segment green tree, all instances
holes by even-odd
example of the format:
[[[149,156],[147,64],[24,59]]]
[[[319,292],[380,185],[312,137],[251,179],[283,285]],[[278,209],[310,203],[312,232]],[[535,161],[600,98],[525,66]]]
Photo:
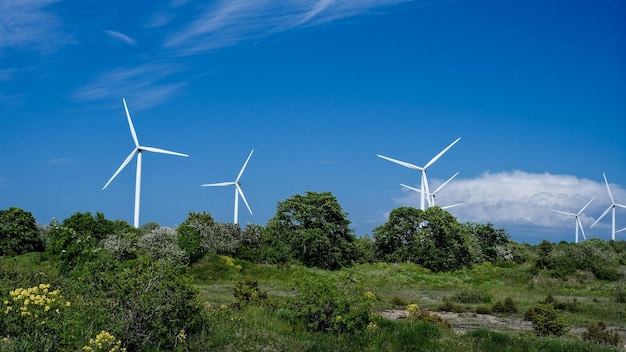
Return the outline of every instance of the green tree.
[[[124,221],[119,220],[113,221],[105,218],[104,214],[101,212],[96,212],[95,216],[88,212],[82,213],[80,212],[76,212],[64,220],[61,225],[71,229],[86,236],[90,236],[97,241],[103,240],[112,234],[137,231],[131,225]]]
[[[424,211],[406,207],[401,207],[391,212],[388,222],[374,229],[373,233],[377,243],[377,250],[386,260],[401,261],[410,261],[436,272],[460,269],[475,262],[477,259],[471,245],[472,239],[467,230],[461,226],[453,216],[439,207],[431,207]]]
[[[206,252],[202,247],[202,242],[203,234],[209,231],[214,226],[215,222],[212,216],[208,213],[204,212],[200,213],[194,212],[189,212],[187,218],[177,227],[178,237],[178,243],[181,249],[185,251],[191,263],[193,263],[203,256]]]
[[[0,255],[18,255],[30,252],[43,250],[43,244],[39,238],[36,221],[31,213],[15,207],[11,207],[7,210],[0,210]]]
[[[495,262],[506,258],[499,258],[498,248],[501,248],[509,243],[509,237],[505,230],[501,228],[496,230],[491,223],[484,224],[470,223],[465,224],[470,232],[470,234],[477,239],[480,251],[482,261]]]
[[[354,245],[355,237],[346,213],[342,209],[336,198],[329,192],[306,192],[305,196],[297,194],[278,204],[276,214],[268,223],[263,234],[262,246],[265,259],[272,262],[282,262],[292,260],[296,260],[307,266],[328,269],[336,269],[350,265],[355,258],[355,249]]]

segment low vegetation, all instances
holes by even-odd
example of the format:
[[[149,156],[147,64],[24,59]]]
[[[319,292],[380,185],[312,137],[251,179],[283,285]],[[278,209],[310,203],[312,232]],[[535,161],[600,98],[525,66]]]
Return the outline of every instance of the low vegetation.
[[[0,213],[0,303],[0,351],[356,351],[616,351],[624,348],[626,309],[626,241],[588,240],[578,244],[543,242],[535,246],[512,242],[503,229],[496,229],[490,224],[462,224],[437,206],[423,211],[411,208],[394,209],[388,222],[374,229],[372,237],[355,238],[346,215],[332,194],[310,192],[279,202],[276,215],[266,226],[219,224],[208,213],[193,213],[177,228],[161,227],[152,222],[137,230],[125,222],[106,219],[103,214],[77,213],[62,221],[54,220],[48,225],[37,224],[31,214],[15,207]]]

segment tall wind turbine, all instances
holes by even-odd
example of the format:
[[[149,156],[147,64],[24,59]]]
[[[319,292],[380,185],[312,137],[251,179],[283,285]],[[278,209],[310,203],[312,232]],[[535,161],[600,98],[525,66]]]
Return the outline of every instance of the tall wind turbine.
[[[376,155],[379,157],[411,169],[417,170],[421,172],[421,186],[420,190],[421,194],[420,207],[421,210],[425,210],[425,203],[428,199],[430,193],[426,174],[426,170],[444,154],[448,150],[462,138],[459,137],[447,147],[434,157],[428,163],[422,167],[402,161],[394,159],[378,154]]]
[[[136,185],[135,190],[134,226],[135,228],[139,227],[140,198],[141,180],[142,152],[146,151],[179,156],[188,157],[188,155],[180,153],[157,148],[142,146],[139,143],[127,106],[126,100],[123,97],[123,102],[126,114],[132,137],[136,146],[117,170],[105,185],[103,191],[131,160],[137,153]]]
[[[241,184],[239,181],[254,151],[254,148],[250,153],[239,173],[235,180],[236,181],[207,184],[203,184],[200,186],[228,186],[235,185],[234,215],[234,224],[238,224],[238,200],[240,195],[250,213],[252,216],[252,212],[241,188]]]
[[[437,192],[438,192],[444,187],[454,178],[460,173],[458,172],[457,172],[434,191],[428,195],[428,206],[431,207],[436,205],[435,202],[435,196]],[[421,193],[421,190],[401,183],[401,186],[414,191]],[[440,208],[444,209],[447,209],[465,204],[463,203],[458,203],[456,204],[450,205],[442,207]]]
[[[551,210],[558,213],[575,217],[575,243],[578,243],[579,239],[578,232],[579,234],[579,227],[583,237],[586,241],[586,238],[582,224],[579,217],[582,213],[590,204],[594,199],[596,197],[593,197],[578,213],[574,213],[556,210]]]
[[[597,224],[611,209],[612,211],[612,240],[615,240],[616,229],[615,226],[615,208],[618,207],[622,208],[626,208],[626,205],[615,203],[613,196],[611,191],[605,174],[603,173],[604,178],[607,189],[611,202],[611,204],[602,214],[590,227],[591,228]]]

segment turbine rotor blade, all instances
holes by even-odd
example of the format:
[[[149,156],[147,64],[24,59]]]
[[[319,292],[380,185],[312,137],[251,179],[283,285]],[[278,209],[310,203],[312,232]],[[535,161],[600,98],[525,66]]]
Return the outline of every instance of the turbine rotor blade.
[[[200,185],[203,187],[210,186],[227,186],[236,185],[236,183],[231,181],[232,182],[224,182],[218,183],[204,184]]]
[[[431,194],[434,195],[445,186],[454,178],[460,173],[458,172],[456,173],[441,185]]]
[[[612,204],[615,204],[614,199],[607,180],[606,175],[603,173],[604,178],[608,193]]]
[[[602,214],[590,227],[591,228],[595,226],[605,215],[609,213],[609,212],[613,207],[613,205],[612,205],[608,207]]]
[[[139,149],[146,151],[164,154],[175,155],[177,156],[188,157],[189,155],[177,152],[175,152],[158,148],[141,146],[140,145]]]
[[[578,213],[577,215],[580,215],[591,203],[595,198],[594,196]]]
[[[463,203],[459,203],[455,204],[442,207],[440,208],[443,209],[448,209],[450,208],[460,206],[465,204]]]
[[[585,232],[579,217],[577,215],[576,217],[577,227],[578,225],[580,229],[583,237],[586,241],[586,239]]]
[[[614,233],[619,233],[625,231],[626,231],[626,227],[624,228],[623,228],[619,230],[618,230]]]
[[[123,102],[127,118],[132,136],[135,144],[137,148],[139,147],[139,143],[138,138],[131,119],[127,105],[125,98],[123,98]]]
[[[121,171],[132,159],[138,151],[138,150],[136,147],[128,156],[117,170],[105,185],[103,188],[103,190],[110,184]]]
[[[236,179],[235,182],[238,182],[242,175],[252,155],[254,151],[254,149],[253,148],[245,162]]]
[[[553,210],[551,211],[566,215],[576,216],[578,215],[573,213],[562,211],[557,210]]]
[[[244,203],[252,216],[253,214],[250,207],[240,186],[238,185],[240,184],[235,183],[235,188],[236,186],[237,191],[241,197],[244,202]]]
[[[425,169],[427,168],[435,162],[446,152],[455,144],[462,138],[460,137],[459,137],[447,147],[438,154],[426,164],[423,168]]]
[[[618,207],[626,209],[626,205],[619,204],[615,203],[616,204],[612,204],[616,207]]]
[[[422,168],[412,164],[398,160],[391,158],[378,154],[376,155],[379,157],[395,163],[406,167],[411,169],[420,170],[421,172]]]
[[[401,186],[411,190],[415,191],[419,193],[421,193],[421,190],[414,187],[413,187],[400,183]]]

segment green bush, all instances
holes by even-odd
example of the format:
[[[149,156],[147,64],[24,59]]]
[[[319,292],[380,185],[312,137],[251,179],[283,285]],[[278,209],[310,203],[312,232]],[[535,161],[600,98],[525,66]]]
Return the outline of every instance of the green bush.
[[[364,330],[373,319],[370,313],[372,298],[360,289],[348,278],[341,279],[337,282],[323,277],[306,278],[298,286],[298,292],[290,305],[290,310],[296,319],[303,321],[308,330],[320,332],[345,333],[355,333]]]
[[[423,322],[432,324],[440,328],[447,329],[451,329],[452,325],[446,320],[439,315],[435,313],[430,312],[420,307],[416,304],[409,304],[406,308],[409,313],[408,320],[418,322]]]
[[[603,344],[615,346],[619,346],[622,344],[622,340],[618,333],[614,331],[608,331],[606,326],[604,322],[600,321],[600,322],[588,326],[586,332],[583,332],[582,336],[583,340],[595,342],[599,344]]]
[[[505,302],[499,301],[497,302],[493,305],[492,310],[495,313],[509,313],[509,314],[518,312],[518,308],[516,303],[514,302],[512,298],[508,297],[503,301]]]
[[[491,295],[487,293],[476,291],[478,290],[463,289],[453,294],[452,299],[457,302],[465,304],[482,303],[490,303],[492,299]]]
[[[0,256],[8,255],[13,256],[35,251],[43,251],[43,244],[39,238],[37,226],[35,219],[31,213],[15,207],[11,207],[7,210],[0,210]]]
[[[467,311],[466,307],[463,306],[459,304],[453,302],[450,298],[447,297],[443,300],[442,304],[437,307],[438,312],[439,311],[445,311],[449,312],[462,313]]]
[[[491,314],[493,309],[487,306],[481,305],[482,306],[477,306],[474,311],[478,314]]]
[[[552,304],[539,304],[532,309],[532,313],[525,314],[525,318],[531,321],[534,332],[539,336],[547,336],[551,335],[558,336],[562,336],[568,331],[564,320],[560,317]]]
[[[264,304],[267,300],[267,292],[261,290],[258,285],[258,281],[250,278],[248,278],[243,281],[238,281],[233,289],[233,293],[236,301],[230,305],[237,309],[243,309],[251,305],[260,305]]]

